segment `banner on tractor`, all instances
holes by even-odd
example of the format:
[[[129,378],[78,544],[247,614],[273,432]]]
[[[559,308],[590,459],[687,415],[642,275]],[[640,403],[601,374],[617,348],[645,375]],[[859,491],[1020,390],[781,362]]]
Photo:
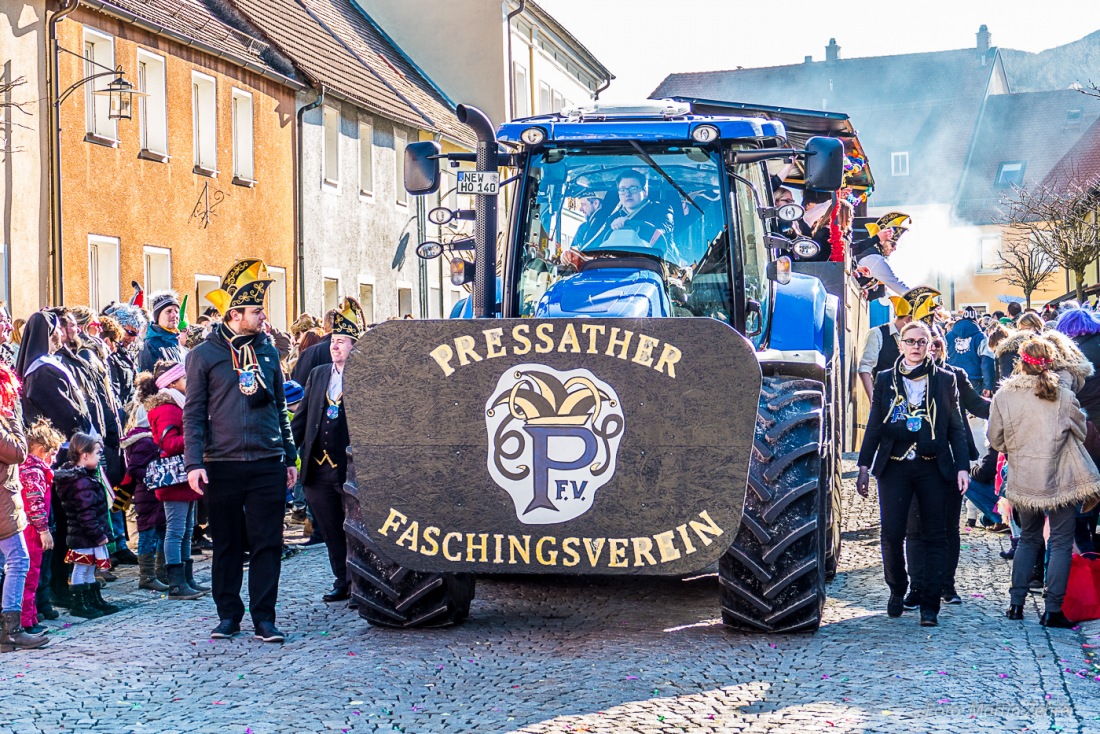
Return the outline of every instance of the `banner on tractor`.
[[[729,326],[712,319],[673,319],[600,319],[396,321],[381,324],[361,338],[345,369],[344,386],[363,519],[382,552],[405,567],[432,572],[525,572],[591,574],[682,574],[714,563],[732,542],[740,523],[761,382],[760,368],[750,344]]]

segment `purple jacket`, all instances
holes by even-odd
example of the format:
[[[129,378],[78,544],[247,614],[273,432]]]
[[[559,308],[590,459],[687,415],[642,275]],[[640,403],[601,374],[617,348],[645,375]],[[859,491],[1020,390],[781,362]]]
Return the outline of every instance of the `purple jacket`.
[[[164,527],[166,523],[163,503],[157,499],[155,492],[147,487],[144,480],[147,467],[152,460],[159,457],[160,452],[152,438],[149,427],[137,427],[128,432],[121,443],[124,450],[126,465],[126,478],[124,482],[131,482],[134,486],[133,503],[136,512],[138,532],[142,532],[158,527]]]
[[[67,462],[55,473],[54,482],[55,495],[61,503],[68,522],[67,531],[67,543],[70,549],[92,548],[104,545],[108,542],[109,519],[108,514],[109,509],[105,486],[98,481],[90,470]]]

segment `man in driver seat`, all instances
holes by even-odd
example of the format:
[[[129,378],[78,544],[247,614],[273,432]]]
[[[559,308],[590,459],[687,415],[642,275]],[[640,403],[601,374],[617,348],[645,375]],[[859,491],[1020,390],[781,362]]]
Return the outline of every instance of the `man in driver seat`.
[[[562,253],[563,262],[577,268],[592,257],[619,254],[648,254],[663,259],[663,254],[671,245],[674,220],[671,208],[651,200],[648,195],[648,182],[645,174],[635,170],[629,170],[619,175],[617,180],[618,204],[607,217],[607,225],[600,228],[598,235],[580,244],[579,250],[569,249]],[[615,246],[621,242],[630,244],[622,248]]]

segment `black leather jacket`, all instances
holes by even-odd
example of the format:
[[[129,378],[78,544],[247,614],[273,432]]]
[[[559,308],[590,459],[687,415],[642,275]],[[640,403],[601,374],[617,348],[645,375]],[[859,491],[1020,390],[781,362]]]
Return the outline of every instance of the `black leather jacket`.
[[[230,346],[216,329],[189,354],[186,361],[187,393],[184,411],[185,463],[187,471],[204,467],[207,462],[247,461],[278,458],[288,466],[296,466],[296,451],[287,414],[282,373],[278,353],[269,337],[262,334],[256,336],[253,344],[266,386],[249,397],[240,392],[238,374],[233,367]]]

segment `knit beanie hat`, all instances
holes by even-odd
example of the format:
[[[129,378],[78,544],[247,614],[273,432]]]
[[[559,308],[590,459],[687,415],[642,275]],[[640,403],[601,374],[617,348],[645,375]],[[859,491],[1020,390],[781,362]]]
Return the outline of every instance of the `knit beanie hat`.
[[[304,388],[297,382],[292,380],[288,380],[284,383],[285,401],[288,406],[300,402],[304,396]]]
[[[150,298],[150,303],[152,315],[152,321],[155,325],[158,321],[160,313],[167,307],[172,306],[179,308],[180,304],[178,296],[174,291],[164,291],[153,294]],[[175,327],[175,323],[171,326]]]

